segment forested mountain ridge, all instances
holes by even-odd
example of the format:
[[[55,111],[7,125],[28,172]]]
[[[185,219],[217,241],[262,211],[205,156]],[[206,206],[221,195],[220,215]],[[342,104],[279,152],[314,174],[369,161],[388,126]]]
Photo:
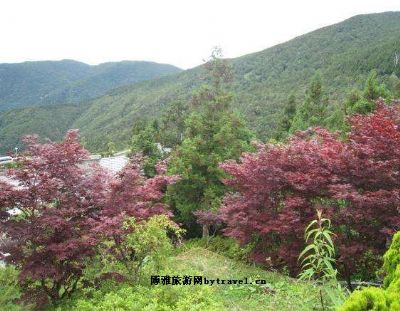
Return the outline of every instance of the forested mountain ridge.
[[[268,137],[273,130],[283,105],[290,93],[295,93],[298,103],[303,99],[305,89],[316,71],[320,71],[331,104],[343,100],[351,87],[361,87],[370,71],[376,69],[381,79],[385,81],[391,74],[400,74],[400,64],[395,64],[395,57],[400,51],[400,12],[388,12],[376,14],[359,15],[334,25],[323,28],[262,51],[230,60],[236,75],[231,89],[235,95],[234,106],[244,114],[251,127],[256,130],[261,139]],[[173,101],[189,99],[194,89],[204,82],[202,68],[198,67],[175,75],[145,82],[109,94],[92,102],[86,111],[73,123],[73,127],[80,128],[84,136],[90,139],[89,148],[102,148],[101,142],[107,138],[121,144],[129,138],[131,126],[138,117],[157,116]]]
[[[395,61],[400,53],[400,12],[387,12],[375,14],[359,15],[334,25],[328,26],[259,52],[228,60],[233,66],[235,78],[230,90],[235,94],[234,106],[243,113],[249,124],[257,133],[259,138],[263,140],[269,137],[274,130],[284,104],[291,93],[295,94],[297,104],[303,100],[304,92],[312,77],[318,70],[321,75],[324,89],[328,96],[330,106],[336,103],[342,103],[349,90],[354,87],[361,88],[371,70],[376,69],[380,80],[384,82],[394,75],[400,76],[400,63]],[[194,90],[204,82],[202,66],[179,73],[115,89],[103,96],[90,101],[71,118],[69,128],[79,128],[89,148],[94,151],[103,150],[110,139],[119,147],[126,145],[130,139],[132,125],[140,118],[157,118],[172,102],[188,100]],[[10,128],[10,122],[3,117],[3,124],[7,123],[8,131],[20,135],[28,132],[15,122]],[[5,135],[0,115],[0,139]],[[37,131],[33,125],[28,131]],[[59,117],[55,109],[53,118]],[[41,122],[40,127],[46,126],[46,122]],[[24,111],[18,111],[15,118]],[[8,146],[3,144],[3,151]]]
[[[61,61],[37,61],[9,64],[0,64],[0,110],[8,110],[12,108],[18,108],[43,105],[54,105],[66,103],[79,103],[103,95],[111,89],[145,80],[159,77],[163,75],[179,72],[179,68],[171,65],[140,61],[128,61],[104,63],[94,66],[71,60],[63,60]]]

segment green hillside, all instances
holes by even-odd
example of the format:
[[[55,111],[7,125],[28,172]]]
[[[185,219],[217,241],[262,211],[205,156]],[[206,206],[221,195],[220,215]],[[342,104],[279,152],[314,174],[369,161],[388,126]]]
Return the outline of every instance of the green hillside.
[[[305,89],[316,70],[320,71],[330,98],[331,103],[343,99],[349,89],[354,86],[361,86],[371,69],[376,69],[383,80],[393,73],[400,75],[400,64],[394,64],[395,52],[400,52],[400,12],[388,12],[390,13],[373,14],[356,16],[338,24],[326,27],[257,53],[230,60],[235,72],[235,80],[232,91],[236,94],[234,105],[245,115],[251,127],[257,131],[260,138],[267,138],[274,127],[282,106],[291,92],[295,92],[299,102],[302,99]],[[73,123],[73,127],[81,129],[83,136],[90,138],[91,148],[103,148],[102,141],[106,138],[121,144],[128,138],[132,125],[138,117],[157,116],[173,101],[180,99],[187,100],[194,89],[202,83],[203,71],[199,67],[176,75],[140,83],[130,87],[113,92],[92,102],[86,111]]]
[[[53,106],[17,109],[0,113],[0,152],[14,151],[14,147],[23,147],[20,139],[21,137],[21,133],[25,134],[32,133],[38,134],[42,138],[48,138],[52,140],[57,140],[64,136],[66,131],[70,128],[72,123],[83,111],[83,106],[67,105],[63,105],[61,106]]]
[[[262,51],[230,60],[236,77],[231,89],[235,94],[234,106],[243,113],[252,128],[255,129],[261,139],[267,138],[273,131],[282,108],[290,93],[294,92],[298,102],[302,101],[305,88],[309,83],[312,76],[319,70],[329,97],[330,104],[342,101],[349,89],[361,86],[372,69],[377,69],[380,78],[384,81],[392,74],[400,75],[400,63],[395,62],[396,53],[400,55],[400,12],[389,12],[376,14],[359,15],[334,25],[323,28]],[[103,96],[88,102],[76,118],[71,122],[70,127],[79,128],[93,150],[100,150],[104,148],[108,140],[112,140],[120,147],[127,143],[130,136],[131,127],[138,118],[157,118],[172,101],[189,99],[193,90],[204,82],[203,78],[204,74],[201,66],[180,73],[138,83],[134,85],[116,89]],[[52,120],[58,118],[62,115],[55,111]],[[3,128],[0,128],[0,137],[4,137]],[[46,121],[37,126],[46,127]],[[20,130],[15,136],[25,133]]]
[[[28,62],[12,64],[0,64],[0,111],[15,108],[43,105],[50,105],[66,103],[77,103],[103,95],[110,90],[114,88],[135,83],[141,81],[156,78],[168,74],[179,72],[181,70],[175,66],[150,62],[134,61],[126,61],[110,63],[106,63],[95,66],[91,66],[83,63],[71,60],[64,60],[60,61],[46,61]]]

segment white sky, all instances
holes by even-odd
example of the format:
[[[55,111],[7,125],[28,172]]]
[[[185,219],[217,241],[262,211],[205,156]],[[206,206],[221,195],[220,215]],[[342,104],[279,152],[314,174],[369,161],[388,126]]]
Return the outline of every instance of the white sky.
[[[335,23],[358,14],[400,10],[400,0],[230,0],[72,0],[0,0],[0,62],[18,62],[30,60],[46,60],[73,59],[93,64],[109,61],[130,60],[147,60],[173,64],[182,68],[188,68],[201,64],[215,46],[221,46],[225,57],[235,57],[261,50],[318,28]]]

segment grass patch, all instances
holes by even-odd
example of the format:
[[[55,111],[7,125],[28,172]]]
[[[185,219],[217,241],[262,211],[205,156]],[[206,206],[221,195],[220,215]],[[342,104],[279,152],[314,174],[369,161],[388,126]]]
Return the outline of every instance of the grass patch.
[[[213,285],[214,293],[217,299],[223,303],[227,310],[318,310],[320,307],[318,295],[318,287],[312,283],[299,281],[280,274],[263,270],[259,268],[236,261],[215,253],[203,248],[195,247],[182,252],[171,260],[171,267],[176,275],[200,275],[212,279],[242,279],[247,278],[252,280],[259,279],[266,280],[266,285],[245,284],[241,285]]]

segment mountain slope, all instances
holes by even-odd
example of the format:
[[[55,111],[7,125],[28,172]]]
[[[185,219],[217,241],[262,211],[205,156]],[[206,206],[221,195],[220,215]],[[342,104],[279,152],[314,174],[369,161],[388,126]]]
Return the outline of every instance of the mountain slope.
[[[371,69],[377,69],[382,79],[394,73],[400,76],[400,65],[394,62],[396,52],[400,55],[400,12],[388,12],[379,14],[359,15],[337,24],[323,28],[260,52],[230,60],[235,73],[235,81],[231,89],[236,95],[234,104],[245,115],[251,127],[257,130],[260,138],[266,138],[274,128],[277,114],[290,93],[294,92],[300,101],[309,82],[316,70],[320,71],[332,102],[343,100],[348,89],[354,86],[361,87]],[[104,147],[103,141],[110,139],[119,144],[126,142],[130,134],[130,129],[136,118],[143,116],[157,117],[173,100],[185,100],[189,98],[192,90],[202,83],[203,70],[199,67],[178,74],[137,84],[133,86],[115,91],[93,101],[85,112],[73,123],[73,127],[80,128],[83,136],[90,139],[90,146],[94,149],[100,149]]]
[[[42,138],[48,138],[52,140],[58,140],[64,136],[66,132],[71,126],[72,123],[82,111],[85,107],[84,106],[64,105],[59,106],[34,107],[32,108],[16,109],[0,113],[0,154],[9,151],[13,151],[15,146],[16,147],[22,148],[21,136],[33,133],[37,134]]]
[[[150,62],[128,61],[101,64],[96,66],[91,66],[83,63],[70,60],[63,60],[61,61],[48,61],[28,62],[13,64],[0,64],[0,110],[33,106],[68,103],[77,103],[103,95],[110,90],[114,88],[135,83],[141,81],[156,78],[168,74],[179,72],[181,70],[171,65],[161,64]]]
[[[243,113],[252,128],[257,131],[259,138],[264,139],[273,131],[278,115],[289,94],[294,92],[299,102],[303,99],[305,89],[316,70],[320,71],[331,103],[342,101],[348,90],[354,86],[361,87],[371,69],[377,69],[382,80],[393,74],[400,76],[400,63],[395,63],[395,54],[400,55],[400,12],[389,12],[376,14],[359,15],[334,25],[322,28],[289,41],[256,53],[229,60],[233,67],[235,75],[235,81],[232,86],[232,90],[236,95],[234,101],[235,107]],[[120,147],[124,146],[129,140],[132,125],[138,118],[145,117],[153,118],[159,116],[172,101],[189,99],[193,90],[204,82],[204,73],[201,66],[190,70],[116,89],[101,97],[90,101],[70,123],[70,127],[79,128],[92,150],[104,149],[108,140],[112,140]],[[57,118],[61,115],[55,111],[53,116]]]

